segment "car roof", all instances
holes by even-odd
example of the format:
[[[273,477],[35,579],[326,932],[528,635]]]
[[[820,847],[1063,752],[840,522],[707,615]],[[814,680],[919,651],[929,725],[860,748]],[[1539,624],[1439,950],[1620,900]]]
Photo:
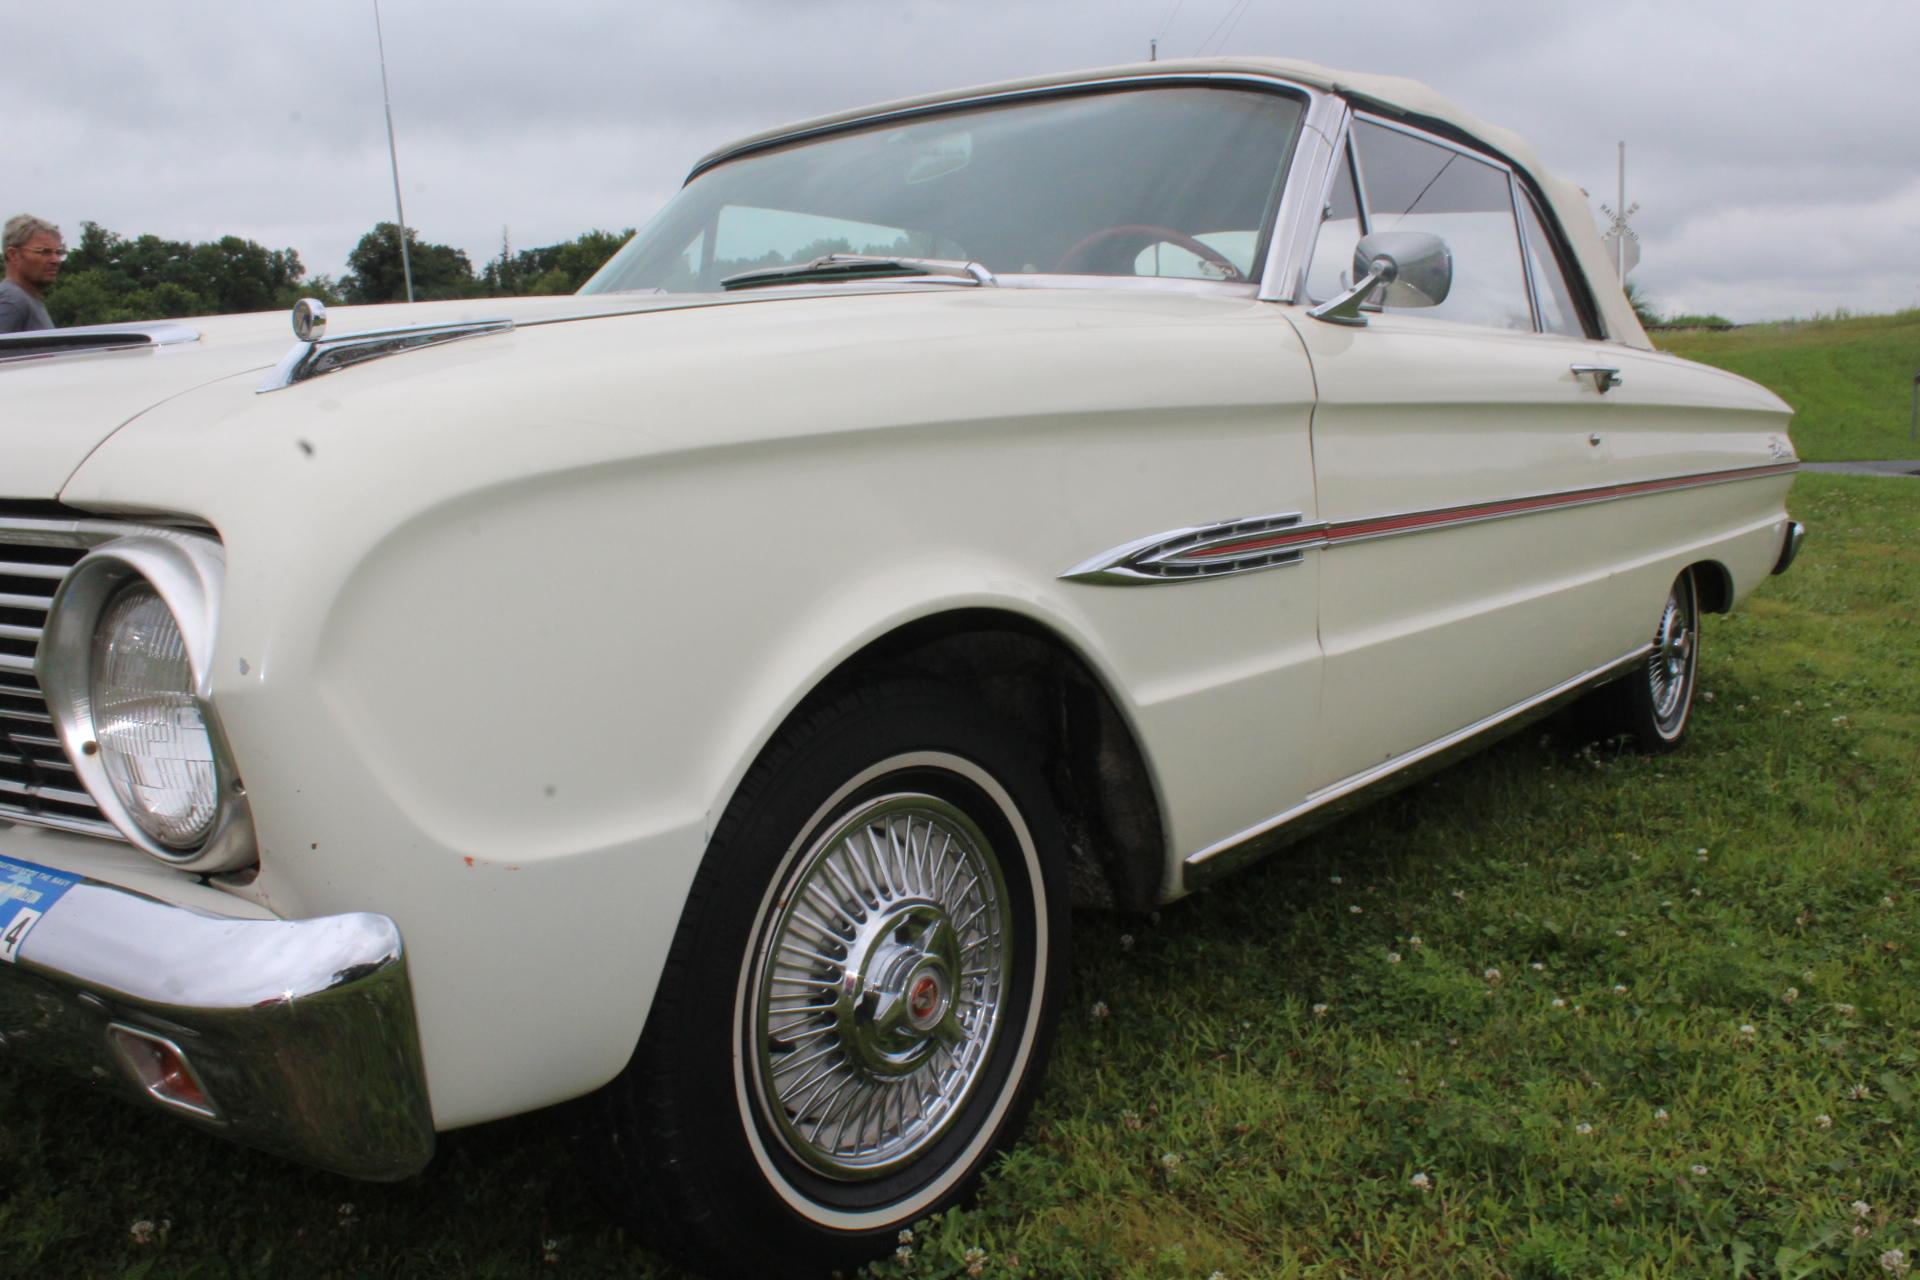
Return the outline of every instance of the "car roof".
[[[778,141],[900,111],[911,111],[993,95],[1126,79],[1244,74],[1268,76],[1342,96],[1357,105],[1385,113],[1442,125],[1475,138],[1527,175],[1547,200],[1592,291],[1607,337],[1644,349],[1653,348],[1619,286],[1582,189],[1549,173],[1528,144],[1513,131],[1481,120],[1422,83],[1406,78],[1333,69],[1305,61],[1279,58],[1235,56],[1156,61],[1073,71],[942,91],[837,112],[765,130],[730,143],[707,154],[693,167],[695,173],[720,159]]]

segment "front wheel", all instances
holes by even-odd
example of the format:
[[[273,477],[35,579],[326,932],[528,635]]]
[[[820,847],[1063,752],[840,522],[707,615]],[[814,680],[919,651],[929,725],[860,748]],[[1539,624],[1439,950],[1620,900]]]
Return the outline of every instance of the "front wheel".
[[[1067,920],[1059,829],[1043,778],[1014,737],[954,689],[905,681],[838,697],[787,729],[749,774],[710,843],[635,1058],[605,1094],[615,1193],[703,1265],[749,1274],[803,1274],[850,1267],[892,1248],[899,1229],[960,1199],[1023,1119],[1047,1049],[1064,957]]]
[[[1595,693],[1591,705],[1593,726],[1604,737],[1623,737],[1642,752],[1657,754],[1675,750],[1686,737],[1694,698],[1699,654],[1699,605],[1693,571],[1689,568],[1675,579],[1654,630],[1651,648],[1640,667]]]

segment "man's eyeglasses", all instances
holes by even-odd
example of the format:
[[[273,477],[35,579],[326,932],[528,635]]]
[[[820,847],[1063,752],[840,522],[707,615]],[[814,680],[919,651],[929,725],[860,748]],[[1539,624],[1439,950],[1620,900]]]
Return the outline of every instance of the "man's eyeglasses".
[[[17,249],[20,253],[46,258],[64,259],[70,252],[64,249],[40,248],[22,248]]]

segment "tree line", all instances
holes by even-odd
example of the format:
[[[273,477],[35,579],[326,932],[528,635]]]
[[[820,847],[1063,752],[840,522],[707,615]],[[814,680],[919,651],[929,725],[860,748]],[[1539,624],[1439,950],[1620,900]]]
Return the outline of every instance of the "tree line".
[[[92,222],[85,222],[56,282],[46,292],[46,303],[55,323],[61,327],[289,308],[299,297],[312,296],[331,304],[403,301],[406,296],[398,226],[382,221],[359,239],[340,278],[310,276],[293,248],[273,250],[234,235],[196,244],[153,236],[123,237]],[[415,228],[407,228],[407,244],[416,300],[571,293],[587,280],[634,232],[591,230],[570,241],[514,252],[503,238],[501,252],[476,273],[465,251],[421,240]]]

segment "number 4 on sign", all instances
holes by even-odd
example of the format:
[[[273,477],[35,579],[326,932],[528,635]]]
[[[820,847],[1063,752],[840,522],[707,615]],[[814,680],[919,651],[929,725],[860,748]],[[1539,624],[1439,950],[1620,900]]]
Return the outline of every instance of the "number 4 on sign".
[[[0,937],[0,959],[8,963],[15,963],[21,945],[33,925],[41,916],[40,912],[22,906]]]

